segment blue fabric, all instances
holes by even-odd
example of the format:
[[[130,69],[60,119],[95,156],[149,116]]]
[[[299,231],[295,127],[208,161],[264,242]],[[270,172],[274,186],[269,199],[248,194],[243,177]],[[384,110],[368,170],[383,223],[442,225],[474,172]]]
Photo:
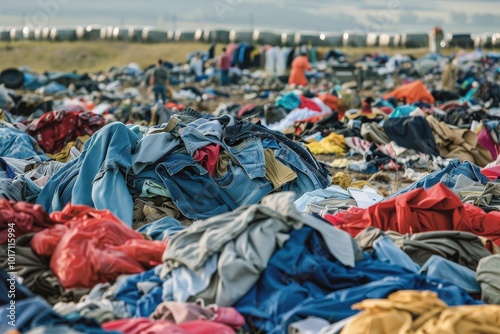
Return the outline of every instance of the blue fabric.
[[[391,239],[384,235],[376,240],[374,243],[374,254],[377,260],[386,263],[399,266],[406,269],[409,272],[418,273],[420,268],[409,256],[398,247],[394,243]]]
[[[417,107],[412,105],[407,105],[403,106],[400,106],[395,109],[389,116],[389,118],[393,118],[406,117],[410,116],[410,113],[414,111]]]
[[[292,191],[299,197],[306,193],[326,187],[323,182],[325,180],[318,170],[309,167],[302,157],[285,144],[280,143],[280,149],[275,151],[275,158],[293,170],[297,174],[297,178],[283,186],[283,191]]]
[[[65,92],[67,89],[65,86],[56,82],[52,81],[43,87],[43,90],[44,94],[53,95]]]
[[[220,85],[223,86],[228,86],[230,85],[230,81],[229,70],[227,69],[221,69],[220,72]]]
[[[367,257],[352,268],[344,266],[338,262],[324,246],[324,241],[318,233],[307,226],[301,229],[292,231],[283,248],[274,253],[267,267],[256,284],[235,306],[246,318],[250,326],[268,333],[285,333],[290,323],[312,316],[323,318],[331,322],[336,322],[353,315],[357,312],[350,309],[353,304],[368,298],[384,298],[394,291],[409,289],[435,291],[448,305],[481,304],[470,297],[467,292],[448,282],[417,275],[414,267],[409,269],[377,259],[377,255]],[[389,253],[383,253],[380,249],[391,245],[383,243],[379,245],[379,257],[383,259]],[[396,247],[393,251],[396,255],[403,252]]]
[[[175,204],[182,213],[187,217],[191,219],[206,219],[216,215],[228,212],[234,210],[237,206],[221,189],[210,176],[207,170],[197,163],[191,156],[175,152],[166,156],[165,161],[156,166],[156,171],[171,194]]]
[[[170,237],[179,231],[180,231],[186,228],[181,225],[179,221],[171,217],[165,217],[157,221],[143,226],[137,230],[137,232],[146,234],[150,236],[153,240],[162,241]]]
[[[158,276],[161,269],[161,265],[145,272],[135,275],[131,275],[117,282],[117,289],[113,298],[126,302],[127,310],[131,315],[136,317],[149,316],[162,301],[162,285],[164,281]],[[138,283],[142,282],[147,282],[154,286],[145,295],[138,287]]]
[[[290,111],[299,107],[300,105],[300,99],[295,93],[291,92],[289,92],[276,101],[276,104],[275,102],[276,107],[283,107],[285,110]]]
[[[306,193],[296,200],[294,204],[299,211],[303,212],[306,208],[308,203],[315,203],[323,200],[332,198],[335,199],[343,199],[347,200],[352,199],[348,192],[339,186],[335,185],[329,187],[325,189],[320,189],[316,190]]]
[[[92,334],[119,333],[117,332],[111,332],[103,330],[99,324],[95,320],[83,318],[78,315],[73,313],[63,317],[54,311],[48,303],[40,297],[35,297],[17,302],[15,310],[15,327],[8,324],[7,317],[9,310],[3,306],[0,310],[0,317],[2,320],[0,323],[0,332],[4,333],[10,330],[16,329],[20,332],[25,332],[38,326],[67,325],[77,331],[84,333]]]
[[[242,140],[254,137],[261,138],[262,141],[269,140],[275,140],[282,147],[286,146],[289,150],[294,152],[308,172],[312,172],[317,177],[321,184],[321,187],[314,189],[325,188],[331,184],[328,168],[323,164],[319,163],[306,146],[301,143],[291,140],[282,133],[278,131],[273,131],[263,126],[247,122],[238,121],[235,125],[228,125],[225,129],[225,136],[224,140],[226,144],[231,146],[241,142]],[[279,156],[277,152],[275,156]]]
[[[0,287],[0,306],[9,304],[13,296],[11,295],[12,291],[15,291],[15,295],[14,299],[16,302],[33,297],[32,292],[28,290],[25,286],[19,283],[15,277],[9,274],[0,266],[0,280],[1,278]]]
[[[16,175],[15,171],[12,168],[5,160],[0,157],[0,178],[6,178],[13,179]]]
[[[22,159],[29,159],[34,157],[38,157],[44,161],[49,159],[43,152],[34,138],[26,133],[16,129],[5,127],[0,127],[0,157],[8,157]]]
[[[420,274],[433,278],[436,278],[448,281],[461,288],[471,293],[480,293],[481,290],[480,286],[476,280],[476,272],[468,268],[455,263],[436,255],[432,255],[421,268]]]
[[[76,159],[71,161],[54,175],[43,188],[36,202],[42,205],[47,212],[61,211],[67,203],[86,205],[99,209],[107,209],[131,227],[133,215],[133,201],[126,184],[126,176],[132,167],[132,151],[139,139],[136,134],[123,124],[116,122],[107,125],[93,135],[85,144],[82,154]]]
[[[449,188],[453,190],[459,175],[463,175],[474,181],[484,184],[488,184],[489,179],[481,173],[481,169],[477,166],[467,161],[462,163],[458,159],[454,159],[443,169],[434,172],[408,186],[392,194],[385,199],[391,198],[418,188],[428,189],[440,182]]]

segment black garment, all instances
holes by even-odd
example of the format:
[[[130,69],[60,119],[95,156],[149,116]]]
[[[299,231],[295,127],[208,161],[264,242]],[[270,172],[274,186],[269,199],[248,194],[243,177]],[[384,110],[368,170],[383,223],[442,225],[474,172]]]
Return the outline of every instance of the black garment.
[[[451,91],[445,90],[433,90],[431,93],[435,99],[437,101],[441,102],[445,102],[459,99],[460,97],[459,95]]]
[[[34,253],[30,245],[31,240],[35,234],[28,234],[20,237],[16,240],[15,255],[15,269],[10,271],[8,260],[8,250],[7,245],[0,246],[0,261],[3,268],[9,271],[17,272],[18,275],[23,278],[23,284],[34,293],[43,297],[51,304],[56,304],[65,290],[50,268],[50,258],[41,257]]]
[[[399,146],[435,156],[441,156],[435,140],[431,127],[425,118],[417,116],[418,117],[412,117],[390,118],[385,121],[383,127],[385,132],[391,141],[396,142]]]
[[[208,51],[208,59],[212,59],[215,58],[215,49],[216,45],[215,44],[211,44],[211,45]]]

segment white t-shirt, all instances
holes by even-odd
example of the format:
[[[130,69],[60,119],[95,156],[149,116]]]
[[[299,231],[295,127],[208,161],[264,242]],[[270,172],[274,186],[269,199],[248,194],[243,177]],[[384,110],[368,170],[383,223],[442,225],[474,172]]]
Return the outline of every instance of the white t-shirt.
[[[203,62],[201,58],[199,58],[193,57],[191,60],[190,65],[197,77],[198,76],[202,76],[203,74]]]

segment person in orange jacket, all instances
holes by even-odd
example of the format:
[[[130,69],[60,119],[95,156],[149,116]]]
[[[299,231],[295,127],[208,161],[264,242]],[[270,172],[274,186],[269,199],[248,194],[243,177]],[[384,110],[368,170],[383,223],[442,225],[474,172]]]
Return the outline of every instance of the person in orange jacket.
[[[309,63],[308,58],[306,53],[302,52],[299,56],[294,59],[291,65],[291,70],[289,80],[289,85],[304,86],[308,85],[307,79],[305,75],[305,70],[311,70],[311,67]]]

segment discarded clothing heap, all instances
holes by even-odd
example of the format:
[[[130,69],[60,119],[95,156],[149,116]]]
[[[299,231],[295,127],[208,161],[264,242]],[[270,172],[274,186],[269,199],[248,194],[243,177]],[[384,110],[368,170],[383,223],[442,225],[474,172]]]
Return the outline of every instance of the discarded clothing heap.
[[[41,117],[30,124],[27,129],[27,133],[36,139],[42,149],[47,153],[53,154],[59,152],[65,147],[67,143],[74,140],[80,136],[87,135],[91,136],[96,131],[102,127],[105,123],[104,119],[100,116],[95,115],[90,112],[78,111],[78,112],[62,110],[59,110],[46,113]]]
[[[44,184],[39,186],[19,173],[15,177],[1,181],[11,188],[18,183],[23,187],[12,196],[17,200],[28,200],[40,204],[49,212],[60,211],[69,203],[85,205],[99,209],[108,209],[130,226],[134,219],[134,200],[159,197],[172,200],[171,207],[190,219],[204,219],[233,210],[243,205],[257,203],[266,195],[275,191],[293,191],[299,195],[317,189],[323,188],[330,184],[329,173],[326,167],[318,162],[306,147],[260,125],[236,120],[230,116],[204,117],[191,109],[186,109],[162,127],[144,128],[116,123],[108,124],[85,142],[82,152],[63,166],[52,171]],[[24,188],[30,189],[30,198],[22,197]]]

